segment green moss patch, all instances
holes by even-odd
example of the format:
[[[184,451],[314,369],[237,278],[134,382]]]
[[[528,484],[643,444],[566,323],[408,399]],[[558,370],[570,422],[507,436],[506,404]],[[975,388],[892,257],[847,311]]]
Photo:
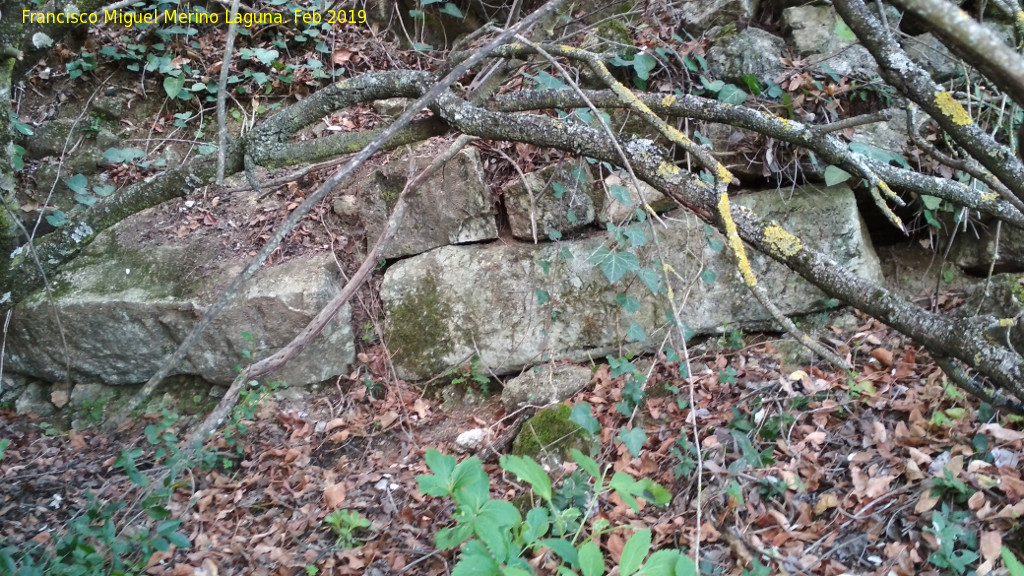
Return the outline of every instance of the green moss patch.
[[[529,456],[540,461],[547,456],[554,456],[562,460],[568,459],[571,448],[576,448],[587,454],[595,443],[596,439],[570,420],[571,407],[565,404],[560,404],[542,410],[526,421],[513,444],[512,453],[521,456]]]

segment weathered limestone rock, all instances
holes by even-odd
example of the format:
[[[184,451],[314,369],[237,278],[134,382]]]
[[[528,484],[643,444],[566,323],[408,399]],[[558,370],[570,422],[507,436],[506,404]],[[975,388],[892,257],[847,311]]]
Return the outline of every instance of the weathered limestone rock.
[[[868,51],[859,45],[855,45],[856,39],[835,12],[831,6],[795,6],[783,10],[783,25],[789,31],[790,43],[799,54],[807,56],[810,61],[842,75],[854,74],[869,77],[877,75],[877,65]]]
[[[427,379],[478,353],[480,365],[500,375],[553,359],[586,360],[617,350],[622,342],[635,352],[655,350],[665,334],[667,309],[657,257],[645,227],[633,224],[623,235],[638,245],[635,250],[640,273],[630,272],[611,285],[599,265],[608,269],[627,262],[609,254],[606,235],[551,244],[444,247],[395,264],[387,272],[380,291],[386,315],[386,335],[400,378]],[[729,323],[730,328],[754,329],[771,325],[770,318],[738,279],[738,274],[722,250],[722,237],[690,215],[658,229],[661,252],[680,280],[673,280],[674,293],[681,299],[683,321],[696,333],[716,333]],[[880,277],[879,264],[862,225],[851,190],[844,186],[825,188],[807,186],[791,194],[774,190],[739,197],[734,200],[766,218],[776,220],[854,272],[877,281]],[[823,308],[824,295],[768,258],[752,251],[748,254],[760,281],[785,314],[802,314]],[[660,291],[654,297],[648,283]]]
[[[465,148],[416,190],[408,195],[409,206],[402,224],[395,237],[383,253],[383,258],[390,259],[418,254],[443,245],[467,243],[495,239],[497,235],[494,206],[488,189],[484,183],[482,166],[476,148]],[[351,187],[356,193],[340,198],[335,204],[335,212],[344,217],[356,216],[362,223],[371,242],[381,233],[398,198],[408,181],[410,168],[408,157],[398,156]],[[424,169],[445,149],[444,142],[428,142],[414,151],[416,171]]]
[[[564,162],[526,175],[525,185],[521,180],[505,190],[505,204],[513,236],[522,240],[544,240],[552,236],[551,231],[556,231],[555,237],[581,229],[594,222],[597,208],[603,204],[602,194],[594,190],[593,179],[588,170],[574,162]]]
[[[957,234],[949,251],[949,259],[962,269],[978,274],[987,274],[997,247],[996,226],[994,222],[990,222],[984,219],[979,226],[975,226],[977,236],[973,233]],[[1005,224],[1001,228],[998,237],[998,259],[995,265],[996,272],[1017,272],[1024,271],[1024,231]]]
[[[715,26],[723,26],[741,21],[748,21],[752,18],[757,5],[757,0],[681,0],[673,4],[673,12],[679,19],[681,25],[689,33],[696,37],[700,37],[704,32]]]
[[[508,413],[526,404],[541,405],[561,401],[570,397],[588,384],[592,376],[591,370],[585,367],[571,364],[561,364],[553,366],[547,364],[529,370],[505,383],[502,393],[502,402]]]
[[[244,266],[244,262],[211,260],[212,248],[198,243],[138,249],[109,231],[102,234],[53,281],[55,300],[51,306],[44,295],[36,295],[15,307],[7,337],[5,369],[53,382],[66,381],[65,365],[69,364],[72,380],[118,385],[145,382],[157,369],[164,357],[188,334],[218,292]],[[193,374],[213,383],[229,384],[248,351],[259,360],[290,341],[336,292],[340,283],[332,255],[323,253],[297,259],[260,271],[230,306],[222,312],[172,374]],[[304,351],[272,378],[295,386],[319,382],[346,372],[355,354],[350,324],[350,312],[346,307]],[[55,316],[60,317],[68,346],[65,350]],[[243,332],[253,335],[251,341],[243,337]]]
[[[717,42],[708,52],[707,60],[711,71],[716,77],[746,87],[742,76],[751,75],[764,85],[774,82],[777,77],[785,71],[780,59],[785,47],[785,40],[758,28],[747,28],[741,32]]]

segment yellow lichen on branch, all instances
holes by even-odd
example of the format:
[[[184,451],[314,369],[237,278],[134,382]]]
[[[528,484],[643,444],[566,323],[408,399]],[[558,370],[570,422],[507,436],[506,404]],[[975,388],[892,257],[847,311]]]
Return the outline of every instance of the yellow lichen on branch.
[[[773,250],[786,257],[790,257],[798,253],[802,250],[802,243],[799,238],[791,234],[780,226],[774,224],[767,227],[764,232],[766,241]]]
[[[756,286],[757,280],[751,268],[745,252],[743,244],[738,234],[736,225],[731,215],[728,193],[722,193],[718,205],[718,211],[723,220],[725,228],[727,242],[730,248],[736,256],[738,267],[744,282],[747,286],[752,287]]]
[[[942,114],[951,119],[953,123],[962,126],[970,125],[973,121],[971,117],[962,106],[959,102],[957,102],[949,92],[943,90],[935,93],[935,102]]]

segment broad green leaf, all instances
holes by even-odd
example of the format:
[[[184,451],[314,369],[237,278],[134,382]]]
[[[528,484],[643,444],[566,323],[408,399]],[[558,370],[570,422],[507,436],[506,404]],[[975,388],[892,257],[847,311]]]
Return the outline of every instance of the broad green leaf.
[[[439,11],[440,13],[448,15],[460,19],[464,18],[464,16],[457,6],[451,2],[447,2]]]
[[[732,84],[726,84],[718,91],[717,98],[720,102],[735,105],[740,105],[744,103],[748,96],[748,94],[738,87]]]
[[[636,482],[641,491],[638,495],[659,507],[665,506],[670,502],[672,497],[671,493],[659,484],[648,478],[644,478]]]
[[[88,180],[83,174],[77,173],[63,183],[75,194],[83,195],[88,193]]]
[[[578,555],[580,567],[583,576],[602,576],[604,573],[604,561],[603,556],[598,546],[592,541],[588,541],[580,547]]]
[[[923,204],[927,209],[931,210],[935,210],[939,209],[942,203],[942,199],[940,198],[928,195],[921,195],[920,198]]]
[[[180,549],[191,549],[191,542],[185,534],[176,531],[166,535],[167,538],[171,544]]]
[[[506,562],[509,557],[509,546],[511,537],[507,530],[503,530],[499,527],[487,521],[478,518],[473,521],[474,527],[474,533],[477,537],[486,547],[495,561],[499,564]]]
[[[551,481],[548,475],[540,465],[531,458],[527,457],[526,458],[513,455],[506,455],[501,457],[499,463],[502,468],[513,473],[521,480],[525,481],[530,484],[534,492],[546,502],[550,502],[552,494],[551,489]]]
[[[622,442],[634,457],[638,456],[642,447],[646,440],[646,433],[640,428],[627,429],[623,428],[619,432],[617,439]]]
[[[508,527],[521,523],[521,516],[517,508],[510,503],[502,500],[488,500],[480,509],[475,520],[485,522],[492,525],[503,527]]]
[[[710,285],[714,284],[717,278],[716,274],[713,270],[709,269],[704,269],[700,275],[701,280],[706,284]]]
[[[830,165],[825,168],[824,175],[826,186],[832,186],[844,182],[852,177],[851,174],[840,168],[833,165]]]
[[[610,185],[608,188],[609,194],[619,203],[626,207],[633,207],[633,201],[626,187],[618,185]]]
[[[481,461],[477,458],[469,458],[456,466],[452,476],[452,497],[459,506],[464,507],[471,511],[478,511],[489,499],[489,480],[487,475],[483,470]]]
[[[642,529],[635,532],[626,543],[623,548],[619,566],[621,576],[630,576],[636,572],[647,555],[650,549],[651,539],[651,533],[649,529]]]
[[[67,223],[67,219],[66,215],[62,210],[56,210],[47,215],[45,219],[52,226],[59,228],[63,226]]]
[[[592,414],[592,409],[589,403],[581,402],[574,406],[572,411],[569,416],[570,420],[592,435],[597,435],[601,427],[597,419]]]
[[[643,80],[648,80],[650,76],[650,72],[654,69],[657,64],[657,60],[648,54],[642,53],[638,53],[633,60],[633,67],[637,77]]]
[[[438,549],[443,550],[448,550],[457,547],[473,535],[473,526],[469,524],[460,524],[453,527],[439,529],[435,535],[435,543]]]
[[[163,82],[163,87],[168,98],[175,99],[183,89],[185,82],[184,76],[165,76]]]

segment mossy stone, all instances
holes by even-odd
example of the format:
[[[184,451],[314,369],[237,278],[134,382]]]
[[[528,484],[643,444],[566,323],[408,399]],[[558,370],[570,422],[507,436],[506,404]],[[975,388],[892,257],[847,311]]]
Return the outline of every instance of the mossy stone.
[[[570,420],[572,408],[565,404],[559,404],[542,410],[526,421],[513,443],[512,453],[521,456],[529,456],[543,463],[549,463],[553,460],[560,462],[568,459],[571,449],[575,448],[584,453],[590,453],[598,444],[597,439]]]

